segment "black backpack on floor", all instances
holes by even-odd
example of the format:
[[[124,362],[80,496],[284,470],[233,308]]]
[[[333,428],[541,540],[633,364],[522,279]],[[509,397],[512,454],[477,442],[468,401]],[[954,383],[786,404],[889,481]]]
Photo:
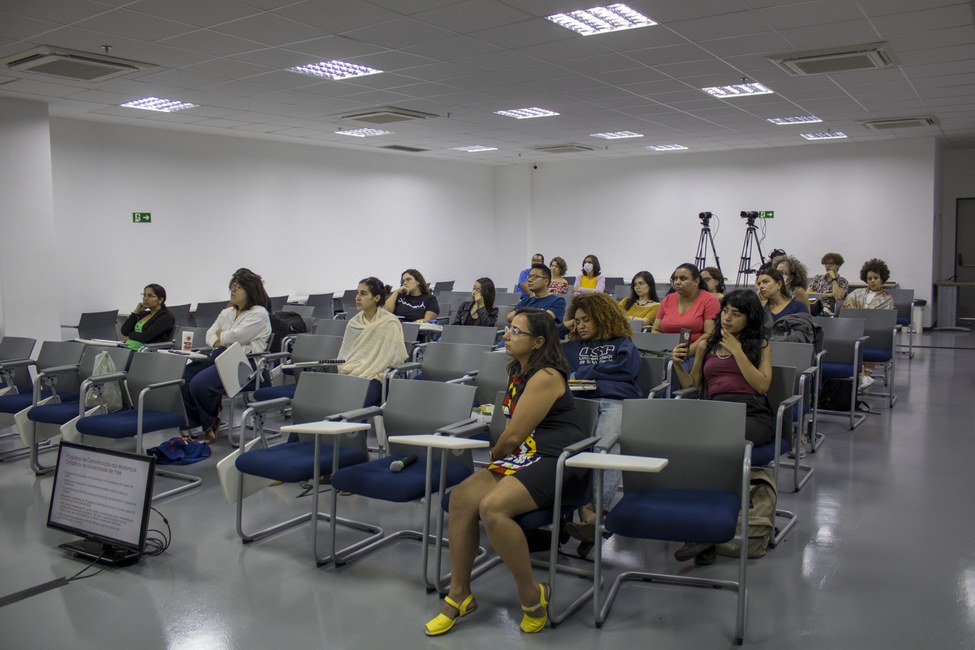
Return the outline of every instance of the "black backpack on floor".
[[[287,336],[307,332],[307,328],[303,319],[298,313],[285,311],[271,313],[270,318],[273,334],[270,349],[271,352],[280,352],[283,338]]]

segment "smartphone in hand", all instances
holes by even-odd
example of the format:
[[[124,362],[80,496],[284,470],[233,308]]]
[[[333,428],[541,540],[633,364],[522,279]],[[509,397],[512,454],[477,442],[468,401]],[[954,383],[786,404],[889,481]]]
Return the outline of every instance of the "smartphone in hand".
[[[679,335],[679,344],[683,344],[690,345],[691,335],[691,330],[688,328],[681,328]]]

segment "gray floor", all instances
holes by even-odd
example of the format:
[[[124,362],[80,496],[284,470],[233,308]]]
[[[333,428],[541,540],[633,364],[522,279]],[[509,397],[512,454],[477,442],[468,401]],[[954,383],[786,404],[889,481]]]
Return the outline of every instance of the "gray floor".
[[[174,541],[167,553],[0,608],[0,648],[316,648],[442,647],[461,648],[538,647],[557,642],[560,648],[717,648],[733,646],[734,596],[726,592],[630,584],[622,593],[602,630],[595,630],[588,608],[559,627],[528,638],[517,631],[520,614],[510,576],[501,568],[474,583],[481,609],[443,638],[427,640],[421,625],[440,608],[436,595],[426,594],[419,580],[419,545],[407,542],[341,568],[316,568],[311,559],[307,527],[243,547],[233,529],[233,507],[224,502],[212,465],[229,449],[223,441],[212,459],[191,469],[204,477],[204,488],[158,505],[172,525]],[[970,514],[970,459],[975,456],[973,381],[975,377],[975,334],[927,333],[913,363],[902,359],[896,375],[900,400],[891,412],[884,408],[852,434],[837,420],[822,423],[829,440],[811,459],[818,473],[799,494],[780,494],[780,506],[799,512],[800,525],[784,543],[749,566],[749,612],[745,645],[754,648],[975,648],[975,547]],[[55,548],[71,536],[44,528],[51,478],[36,479],[23,461],[0,463],[0,597],[75,572],[83,566]],[[734,562],[725,558],[709,568],[680,567],[670,556],[677,545],[616,540],[608,542],[611,573],[644,562],[655,569],[732,577]],[[355,497],[342,497],[341,512],[391,527],[420,525],[421,507],[371,503]],[[291,485],[266,489],[246,501],[257,520],[309,508]],[[559,585],[566,591],[580,586],[568,578]]]

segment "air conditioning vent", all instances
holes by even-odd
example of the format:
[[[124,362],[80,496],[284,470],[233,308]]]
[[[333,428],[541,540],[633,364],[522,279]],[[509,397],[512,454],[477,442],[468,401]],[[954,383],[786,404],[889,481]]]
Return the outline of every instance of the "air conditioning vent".
[[[560,154],[563,153],[572,153],[593,151],[595,149],[584,145],[572,144],[565,145],[558,145],[534,147],[534,150],[539,152]]]
[[[882,130],[904,128],[911,128],[931,126],[936,126],[940,123],[937,118],[933,116],[921,116],[919,117],[895,118],[880,119],[863,121],[860,123],[868,129],[877,130]]]
[[[879,69],[895,65],[896,61],[886,43],[874,43],[855,46],[786,54],[769,57],[769,60],[792,76],[804,76]]]
[[[90,53],[44,46],[6,59],[4,62],[8,68],[20,71],[41,74],[78,81],[97,82],[125,75],[137,71],[157,67],[153,65]]]
[[[349,120],[376,125],[382,125],[400,122],[439,117],[439,115],[393,107],[384,106],[376,108],[347,113],[340,115],[340,119]]]
[[[410,152],[414,153],[428,151],[428,149],[419,148],[402,145],[389,145],[381,147],[382,148],[400,151]]]

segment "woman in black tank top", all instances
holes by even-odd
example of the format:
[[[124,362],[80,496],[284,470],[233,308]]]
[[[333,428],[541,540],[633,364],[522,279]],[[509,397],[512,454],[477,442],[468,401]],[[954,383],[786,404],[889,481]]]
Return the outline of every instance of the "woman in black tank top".
[[[520,627],[523,632],[541,632],[547,621],[547,606],[551,595],[549,587],[534,580],[525,533],[514,520],[517,515],[553,505],[556,460],[565,447],[584,438],[573,398],[567,384],[567,369],[553,319],[543,310],[526,309],[517,311],[504,336],[505,350],[512,359],[509,369],[509,385],[503,404],[507,425],[491,450],[491,464],[468,478],[450,493],[449,533],[452,572],[450,589],[441,613],[426,624],[425,633],[432,637],[448,632],[459,618],[466,616],[478,608],[470,588],[470,575],[479,540],[478,519],[483,522],[492,546],[507,565],[515,580],[524,614]],[[566,469],[564,494],[565,498],[582,498],[588,486],[588,472]]]

